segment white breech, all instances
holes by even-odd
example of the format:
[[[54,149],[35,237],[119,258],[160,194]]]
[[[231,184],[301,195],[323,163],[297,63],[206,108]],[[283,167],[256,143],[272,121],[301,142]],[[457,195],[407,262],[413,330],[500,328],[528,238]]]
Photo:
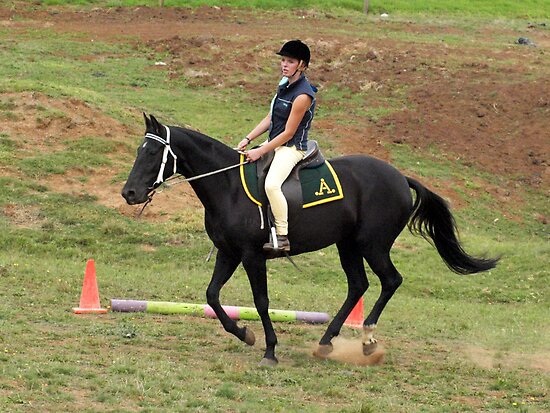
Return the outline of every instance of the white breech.
[[[300,151],[294,146],[289,147],[285,146],[276,147],[274,157],[265,181],[265,190],[270,203],[275,220],[276,233],[279,235],[288,235],[288,205],[281,189],[283,183],[287,178],[296,164],[303,159],[306,151]]]

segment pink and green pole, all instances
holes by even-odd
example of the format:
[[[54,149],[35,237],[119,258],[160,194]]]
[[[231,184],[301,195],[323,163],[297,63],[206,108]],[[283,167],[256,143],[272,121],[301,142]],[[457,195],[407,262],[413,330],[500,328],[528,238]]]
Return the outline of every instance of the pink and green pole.
[[[111,310],[119,312],[141,312],[163,314],[182,314],[187,315],[202,316],[210,318],[217,318],[212,308],[206,304],[198,304],[167,302],[133,300],[115,299],[111,299]],[[329,322],[330,316],[326,313],[269,309],[269,315],[272,321],[278,321],[289,322],[300,321],[315,324]],[[229,317],[235,320],[260,320],[260,316],[255,308],[248,307],[228,306],[222,306]]]

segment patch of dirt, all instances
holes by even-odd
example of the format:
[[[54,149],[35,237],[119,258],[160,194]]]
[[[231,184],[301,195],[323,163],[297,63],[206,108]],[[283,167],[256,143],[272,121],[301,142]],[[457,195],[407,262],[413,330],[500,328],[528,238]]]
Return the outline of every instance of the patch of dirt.
[[[31,206],[25,205],[25,206],[13,204],[8,204],[3,207],[2,214],[8,218],[13,225],[22,228],[36,228],[41,226],[47,220],[41,215],[40,210],[37,206]]]
[[[38,92],[26,93],[0,93],[0,103],[4,112],[4,120],[2,124],[2,132],[7,133],[16,143],[21,151],[28,154],[34,154],[44,152],[52,152],[64,147],[66,142],[92,136],[103,137],[107,139],[123,141],[136,133],[108,116],[98,111],[79,99],[57,100]]]
[[[537,369],[550,374],[550,353],[526,354],[511,352],[500,353],[496,351],[474,346],[467,346],[464,350],[464,354],[473,362],[477,365],[485,369],[502,368],[510,368],[525,367]]]
[[[406,144],[418,151],[433,151],[441,158],[471,166],[501,178],[501,185],[490,184],[480,179],[476,184],[479,189],[468,189],[463,182],[440,182],[437,191],[450,198],[455,206],[464,204],[463,196],[452,190],[454,185],[475,197],[484,191],[493,196],[501,210],[509,210],[521,201],[522,189],[549,190],[549,161],[550,76],[540,76],[547,70],[550,34],[547,30],[527,29],[537,48],[514,45],[518,33],[508,29],[486,28],[473,33],[457,28],[412,23],[336,18],[327,13],[298,11],[292,16],[276,12],[247,11],[217,7],[183,8],[98,8],[82,11],[51,7],[31,10],[16,3],[14,7],[0,7],[0,26],[12,28],[15,40],[19,34],[39,27],[76,35],[83,41],[131,42],[152,59],[159,53],[167,53],[166,65],[151,66],[151,70],[167,70],[170,77],[185,77],[192,86],[214,88],[243,88],[249,93],[251,104],[268,106],[278,78],[278,64],[274,54],[282,42],[290,37],[303,39],[311,46],[313,56],[309,77],[319,88],[318,101],[319,115],[314,126],[315,132],[330,138],[336,151],[342,153],[365,153],[389,160],[388,145]],[[3,101],[14,100],[13,119],[3,124],[10,136],[17,136],[24,150],[54,151],[64,140],[93,135],[121,139],[141,133],[123,126],[78,100],[56,101],[40,94],[0,95]],[[66,192],[88,192],[98,197],[99,202],[131,216],[138,208],[125,206],[119,195],[120,185],[111,183],[111,177],[121,169],[117,166],[97,171],[84,182],[65,176],[52,176],[47,182]],[[155,196],[155,203],[144,211],[145,217],[162,217],[183,205],[197,205],[197,200],[184,184],[164,198],[162,194]],[[472,46],[457,46],[444,40],[446,35],[469,36]],[[441,42],[408,40],[409,33],[441,38]],[[273,23],[284,17],[293,20],[293,32],[289,35],[287,28]],[[385,29],[403,34],[402,38],[383,35]],[[507,38],[498,46],[486,40],[494,38]],[[40,107],[51,108],[48,118]],[[542,210],[538,221],[548,220]],[[104,122],[112,126],[102,134]],[[98,58],[83,55],[82,60]]]
[[[341,337],[336,337],[332,340],[333,346],[333,351],[324,357],[319,356],[314,350],[313,352],[316,357],[329,359],[343,363],[359,366],[369,366],[380,365],[384,363],[385,351],[382,345],[379,345],[375,352],[366,357],[363,353],[363,346],[361,338],[353,339],[349,339]]]
[[[121,171],[111,168],[103,168],[94,171],[83,180],[65,175],[51,175],[43,182],[61,192],[77,196],[88,195],[94,196],[100,204],[117,210],[123,215],[130,217],[161,222],[169,220],[175,212],[181,211],[182,207],[200,208],[201,204],[190,186],[183,184],[178,186],[176,190],[159,192],[154,195],[153,200],[142,212],[143,205],[137,205],[131,206],[127,204],[120,194],[122,187],[122,183],[115,183],[111,182],[113,176]]]

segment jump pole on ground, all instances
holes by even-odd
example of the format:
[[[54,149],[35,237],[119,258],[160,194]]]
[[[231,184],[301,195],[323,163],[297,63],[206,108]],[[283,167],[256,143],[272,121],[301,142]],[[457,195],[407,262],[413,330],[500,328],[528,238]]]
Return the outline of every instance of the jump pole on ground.
[[[212,318],[217,318],[214,312],[210,306],[206,304],[199,304],[168,302],[116,299],[111,299],[111,310],[118,312],[141,312],[161,314],[178,314],[198,316]],[[327,313],[319,312],[296,311],[269,309],[269,315],[272,321],[290,322],[297,321],[314,324],[320,324],[329,322],[330,317]],[[222,306],[230,318],[234,320],[260,320],[260,317],[256,309],[251,307],[226,306]]]

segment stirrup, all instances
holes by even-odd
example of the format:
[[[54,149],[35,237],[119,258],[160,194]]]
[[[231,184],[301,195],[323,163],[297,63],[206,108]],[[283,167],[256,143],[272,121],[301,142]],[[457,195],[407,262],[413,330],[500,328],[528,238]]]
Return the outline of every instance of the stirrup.
[[[290,251],[290,244],[287,236],[285,235],[276,235],[276,246],[274,240],[272,239],[267,243],[263,245],[263,250],[268,252],[277,251],[286,252]]]

